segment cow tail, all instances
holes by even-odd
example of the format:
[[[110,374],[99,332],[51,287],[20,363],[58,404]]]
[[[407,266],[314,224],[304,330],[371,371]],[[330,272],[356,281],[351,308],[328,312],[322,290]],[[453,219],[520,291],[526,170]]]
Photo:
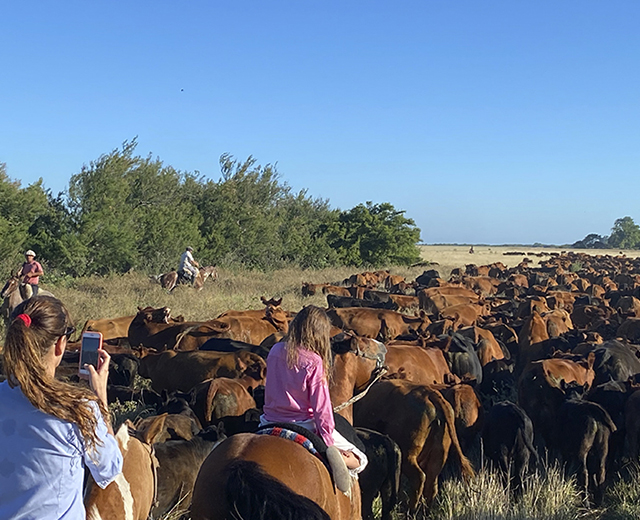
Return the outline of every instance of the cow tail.
[[[397,444],[389,438],[385,436],[385,443],[387,444],[386,451],[391,454],[386,480],[391,484],[391,504],[397,504],[399,500],[398,498],[400,489],[402,458],[402,454]]]
[[[226,487],[226,496],[229,507],[229,518],[248,520],[270,520],[276,518],[280,520],[330,520],[329,515],[317,504],[311,500],[294,492],[282,483],[264,472],[256,462],[236,460],[227,469],[228,475]]]
[[[219,383],[216,379],[212,379],[209,384],[209,389],[208,387],[204,411],[204,418],[207,425],[211,424],[212,420],[213,410],[213,402],[216,396],[217,392],[219,388]]]
[[[594,410],[598,409],[596,413],[594,413],[594,418],[599,422],[604,425],[608,427],[611,433],[617,431],[617,427],[611,418],[609,414],[602,406],[596,403],[592,403],[596,406],[593,407]]]
[[[460,445],[455,427],[455,423],[452,406],[447,402],[439,391],[433,389],[431,397],[433,403],[441,410],[451,438],[453,450],[458,459],[462,475],[465,480],[468,480],[476,475],[471,462],[463,453]]]

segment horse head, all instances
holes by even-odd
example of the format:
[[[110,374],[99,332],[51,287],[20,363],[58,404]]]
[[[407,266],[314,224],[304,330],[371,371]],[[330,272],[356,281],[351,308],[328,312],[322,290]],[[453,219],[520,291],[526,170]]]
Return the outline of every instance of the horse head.
[[[11,295],[14,291],[18,289],[20,285],[20,281],[18,277],[14,276],[11,276],[4,286],[0,292],[0,298],[5,298]]]

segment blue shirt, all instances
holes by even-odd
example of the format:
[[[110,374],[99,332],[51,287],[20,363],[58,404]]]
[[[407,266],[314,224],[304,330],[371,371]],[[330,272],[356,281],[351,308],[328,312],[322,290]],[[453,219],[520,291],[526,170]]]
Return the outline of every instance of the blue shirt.
[[[106,425],[96,404],[91,403],[98,421],[96,433],[103,444],[90,454],[86,450],[83,438],[77,426],[47,414],[35,408],[22,393],[19,387],[11,388],[6,381],[0,384],[0,520],[34,519],[63,519],[84,520],[86,516],[82,497],[84,461],[98,485],[104,489],[122,470],[122,455],[114,437],[108,433]]]

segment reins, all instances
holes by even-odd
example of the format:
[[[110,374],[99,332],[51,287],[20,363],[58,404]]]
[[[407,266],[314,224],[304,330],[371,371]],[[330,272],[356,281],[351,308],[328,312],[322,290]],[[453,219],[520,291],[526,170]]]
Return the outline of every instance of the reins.
[[[387,367],[382,366],[377,368],[372,372],[372,376],[370,380],[365,389],[361,392],[357,394],[347,401],[333,408],[333,411],[337,413],[358,401],[364,397],[372,386],[388,371]]]

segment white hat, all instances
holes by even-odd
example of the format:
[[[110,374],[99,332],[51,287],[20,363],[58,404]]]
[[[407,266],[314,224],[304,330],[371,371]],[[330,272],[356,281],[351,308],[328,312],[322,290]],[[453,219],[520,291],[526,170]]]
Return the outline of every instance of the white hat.
[[[35,257],[36,255],[36,253],[32,250],[28,250],[25,252],[25,256],[31,256]]]

